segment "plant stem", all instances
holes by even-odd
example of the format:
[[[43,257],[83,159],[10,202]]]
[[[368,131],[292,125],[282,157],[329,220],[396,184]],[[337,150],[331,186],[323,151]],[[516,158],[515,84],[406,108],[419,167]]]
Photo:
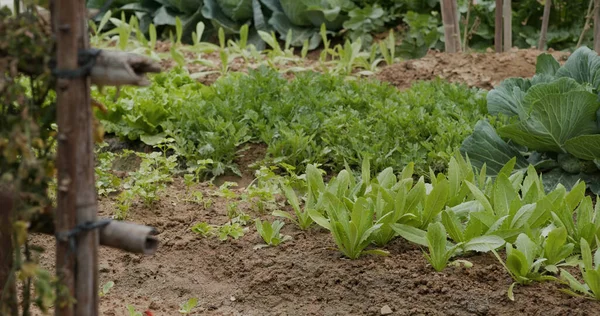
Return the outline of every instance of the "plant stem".
[[[468,6],[465,23],[464,28],[463,49],[466,53],[468,40],[469,33],[468,29],[469,25],[470,15],[472,7],[473,1],[474,0],[468,0]]]
[[[587,11],[586,18],[584,26],[577,43],[576,47],[579,48],[581,45],[586,32],[591,28],[590,23],[592,16],[594,5],[593,6],[595,0],[590,0]]]

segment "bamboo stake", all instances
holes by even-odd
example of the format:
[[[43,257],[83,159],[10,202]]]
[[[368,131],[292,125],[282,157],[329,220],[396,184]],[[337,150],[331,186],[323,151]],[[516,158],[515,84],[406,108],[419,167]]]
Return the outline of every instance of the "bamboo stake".
[[[503,0],[496,0],[495,3],[496,3],[495,14],[495,49],[496,53],[498,53],[502,52],[503,43],[502,42],[502,35],[503,31],[502,26],[502,20],[503,14],[502,10],[503,6]]]
[[[594,49],[597,53],[600,52],[600,0],[596,0],[595,2],[594,11]]]
[[[465,22],[464,32],[463,39],[463,51],[467,51],[468,38],[469,34],[469,23],[471,10],[472,8],[473,0],[468,0],[468,5],[466,17]]]
[[[511,50],[512,46],[512,0],[504,0],[503,5],[503,14],[504,22],[503,20],[504,38],[504,44],[503,42],[504,51],[507,52]]]
[[[580,47],[587,32],[591,27],[590,22],[593,15],[594,1],[596,0],[590,0],[587,11],[584,26],[581,33],[576,46],[578,48]]]
[[[455,2],[455,0],[442,0],[440,4],[441,4],[441,10],[444,28],[445,51],[449,53],[455,53],[460,51],[460,33],[457,29],[458,22],[457,19],[457,12]]]
[[[460,13],[458,9],[458,6],[457,1],[459,0],[452,0],[452,12],[454,12],[454,36],[455,44],[457,48],[458,52],[462,51],[461,41],[460,24]]]
[[[158,240],[154,235],[158,234],[155,228],[130,222],[116,221],[111,221],[109,224],[99,229],[99,237],[100,245],[133,253],[138,253],[147,255],[151,255],[156,252],[158,245]],[[55,235],[55,226],[50,222],[51,218],[46,217],[44,218],[38,218],[37,221],[31,223],[31,227],[30,232],[39,233],[50,235]]]
[[[552,0],[545,0],[544,10],[543,15],[542,24],[539,43],[538,44],[538,50],[543,51],[541,50],[545,50],[549,20],[551,10]]]
[[[92,116],[90,102],[90,79],[85,76],[68,80],[60,77],[57,82],[57,121],[59,130],[58,137],[58,189],[57,198],[59,211],[56,215],[56,227],[59,232],[66,232],[72,230],[78,224],[96,220],[97,207],[94,174],[93,142],[92,133]],[[98,230],[92,230],[76,235],[75,249],[70,249],[70,242],[57,239],[56,266],[59,278],[70,294],[77,301],[73,304],[63,304],[67,298],[59,292],[59,302],[55,310],[56,316],[98,316],[97,248],[98,244]],[[78,70],[78,52],[89,48],[85,1],[69,0],[57,0],[52,10],[57,43],[57,68],[61,70]]]

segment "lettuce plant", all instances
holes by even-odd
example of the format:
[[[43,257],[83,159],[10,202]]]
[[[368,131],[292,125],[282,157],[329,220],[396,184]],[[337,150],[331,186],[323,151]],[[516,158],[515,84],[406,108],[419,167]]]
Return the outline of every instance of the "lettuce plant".
[[[315,210],[309,210],[310,216],[317,224],[330,231],[333,235],[336,244],[341,252],[347,257],[351,259],[356,259],[363,253],[370,253],[381,254],[385,252],[379,250],[365,251],[365,249],[372,241],[372,235],[382,224],[374,224],[374,211],[367,199],[363,197],[359,198],[354,202],[346,198],[341,200],[331,192],[325,192],[326,205],[325,209],[327,217]]]
[[[439,222],[429,224],[426,235],[427,245],[429,249],[429,254],[425,254],[425,257],[436,271],[442,271],[447,265],[449,260],[456,252],[460,244],[452,246],[451,248],[447,248],[447,235],[445,227]]]
[[[259,219],[255,219],[255,225],[257,230],[262,238],[266,242],[267,246],[276,246],[283,242],[284,242],[292,238],[286,235],[281,235],[280,232],[281,229],[284,225],[284,223],[278,220],[273,221],[272,223],[268,222],[263,222]]]
[[[520,234],[517,238],[514,246],[508,242],[506,245],[506,264],[500,257],[497,252],[493,251],[495,255],[511,276],[515,282],[511,284],[507,292],[509,299],[514,300],[513,288],[516,284],[527,285],[534,281],[542,281],[557,280],[552,276],[544,274],[541,268],[547,258],[542,257],[543,250],[537,243],[533,241],[525,234]]]
[[[599,118],[600,102],[597,97],[600,86],[600,56],[586,47],[580,47],[570,57],[562,67],[549,53],[538,56],[535,76],[531,79],[511,78],[504,81],[487,95],[489,113],[498,117],[501,124],[495,129],[491,123],[483,120],[478,122],[472,135],[463,142],[461,151],[469,155],[475,166],[480,167],[485,163],[490,175],[496,175],[501,167],[509,160],[516,157],[516,168],[523,170],[531,163],[544,174],[543,182],[546,190],[551,190],[559,183],[563,184],[567,189],[571,189],[578,180],[583,179],[594,193],[600,193],[600,122]]]
[[[590,246],[586,240],[582,238],[580,241],[582,258],[582,262],[580,266],[581,273],[583,277],[584,283],[582,284],[572,275],[567,271],[561,268],[561,277],[567,281],[571,289],[563,289],[562,291],[574,296],[584,296],[599,300],[600,300],[600,249],[597,249],[593,256]]]

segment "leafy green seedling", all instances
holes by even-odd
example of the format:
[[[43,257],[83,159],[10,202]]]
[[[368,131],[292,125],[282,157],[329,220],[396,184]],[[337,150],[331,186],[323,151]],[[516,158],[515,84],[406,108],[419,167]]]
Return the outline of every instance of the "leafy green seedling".
[[[243,236],[246,230],[243,226],[238,223],[227,223],[219,228],[218,236],[221,241],[224,241],[228,239],[228,237],[232,237],[234,239],[238,239]]]
[[[110,282],[105,283],[102,287],[99,293],[99,296],[102,297],[107,295],[114,286],[115,283],[112,281],[108,281]]]
[[[198,299],[196,298],[190,298],[189,300],[181,304],[180,307],[179,312],[182,314],[190,314],[193,309],[198,306]]]
[[[276,220],[271,223],[267,222],[263,222],[262,223],[260,219],[256,219],[255,222],[256,228],[259,233],[267,245],[260,245],[254,248],[261,248],[264,246],[276,246],[283,242],[291,239],[291,236],[283,235],[280,234],[280,230],[284,225],[283,221]]]
[[[317,210],[313,209],[308,210],[310,217],[320,226],[327,229],[332,233],[339,250],[347,257],[351,259],[356,259],[363,253],[369,253],[383,255],[388,253],[381,250],[373,250],[367,251],[363,250],[372,242],[372,234],[379,229],[382,224],[374,224],[374,211],[366,198],[360,197],[354,202],[345,197],[339,198],[331,192],[324,192],[326,202],[325,207],[327,218]],[[343,173],[348,171],[343,170],[338,177]]]
[[[206,222],[199,222],[190,229],[194,232],[201,235],[201,236],[206,237],[210,236],[214,234],[215,228],[214,226],[209,224]]]
[[[520,234],[515,241],[516,248],[510,243],[506,243],[506,265],[495,250],[492,250],[497,258],[515,281],[509,288],[507,292],[509,299],[514,301],[513,289],[516,284],[527,285],[534,281],[545,281],[558,280],[552,276],[544,275],[540,270],[541,266],[548,259],[544,258],[540,258],[542,251],[541,247],[534,242],[525,234]]]
[[[568,282],[571,289],[563,289],[562,291],[574,296],[582,296],[600,300],[600,249],[596,250],[592,257],[592,251],[588,243],[585,238],[581,238],[580,243],[581,247],[582,263],[580,264],[580,268],[584,283],[582,284],[566,270],[561,269],[561,277]]]
[[[543,249],[543,255],[547,260],[545,263],[545,269],[553,273],[558,273],[558,266],[562,265],[560,263],[568,258],[572,254],[575,245],[572,243],[567,243],[567,232],[564,227],[560,227],[552,230],[544,242]]]
[[[586,240],[591,247],[597,247],[596,241],[600,236],[600,202],[594,206],[590,196],[585,196],[586,184],[581,182],[566,195],[564,204],[551,213],[556,226],[563,227],[567,230],[568,240],[574,244],[576,249],[580,249],[579,242],[582,238]]]
[[[292,221],[298,225],[300,229],[305,230],[309,228],[314,222],[307,211],[307,208],[310,202],[307,202],[304,211],[301,208],[296,194],[292,187],[283,183],[281,186],[285,196],[288,202],[292,207],[296,216],[295,218],[287,212],[279,210],[275,210],[272,214],[275,216],[283,217],[287,218]],[[310,194],[309,197],[310,200]]]
[[[444,227],[440,222],[430,223],[427,230],[426,238],[429,250],[429,254],[425,254],[425,257],[436,271],[442,271],[447,266],[450,259],[456,252],[460,244],[452,246],[451,248],[447,248],[447,235]]]
[[[136,311],[135,307],[132,305],[127,305],[127,309],[129,314],[129,316],[142,316],[144,315],[140,312]]]

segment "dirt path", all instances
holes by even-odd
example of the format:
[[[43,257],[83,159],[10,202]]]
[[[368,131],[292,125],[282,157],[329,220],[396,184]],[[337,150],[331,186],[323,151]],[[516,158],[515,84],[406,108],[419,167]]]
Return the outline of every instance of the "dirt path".
[[[490,89],[498,84],[503,80],[510,77],[532,77],[535,73],[536,57],[543,52],[533,49],[527,50],[518,50],[502,53],[487,53],[449,54],[437,52],[432,52],[421,59],[407,61],[384,68],[376,77],[380,80],[388,82],[401,89],[409,88],[412,82],[419,80],[431,80],[438,77],[451,82],[463,83],[469,86]],[[552,52],[553,56],[562,63],[566,60],[569,54],[560,52]]]

